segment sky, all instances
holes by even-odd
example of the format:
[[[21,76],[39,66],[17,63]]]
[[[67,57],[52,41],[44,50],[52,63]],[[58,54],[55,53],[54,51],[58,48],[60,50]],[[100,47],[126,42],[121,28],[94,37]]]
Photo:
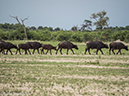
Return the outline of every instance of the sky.
[[[92,13],[96,13],[100,12],[104,10],[107,12],[106,16],[108,16],[110,25],[108,25],[113,27],[117,26],[121,27],[120,26],[124,27],[128,25],[129,25],[129,0],[0,0],[0,23],[4,24],[5,23],[15,24],[18,22],[13,18],[9,17],[9,15],[14,16],[18,16],[19,20],[23,19],[27,17],[28,17],[28,21],[27,19],[24,23],[26,27],[30,27],[35,26],[37,29],[39,25],[40,26],[46,27],[44,26],[56,28],[57,27],[58,27],[65,30],[69,30],[74,26],[80,26],[82,25],[84,20],[91,20],[93,23],[96,20],[90,19]],[[91,27],[94,28],[95,28],[95,26]]]

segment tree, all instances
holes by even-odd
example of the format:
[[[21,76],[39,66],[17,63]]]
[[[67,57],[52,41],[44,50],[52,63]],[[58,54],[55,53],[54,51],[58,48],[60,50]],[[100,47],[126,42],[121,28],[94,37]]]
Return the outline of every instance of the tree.
[[[44,27],[40,26],[39,25],[38,30],[42,30],[43,28]]]
[[[9,29],[9,25],[11,24],[8,23],[4,23],[6,24],[3,24],[2,28],[3,26],[3,28],[8,30]]]
[[[77,24],[75,27],[74,25],[71,29],[72,31],[77,32],[79,30],[80,30]]]
[[[32,30],[36,30],[36,27],[33,26],[28,29]]]
[[[53,31],[53,28],[51,27],[47,28],[51,31]]]
[[[13,29],[14,28],[14,24],[13,23],[9,25],[9,29]]]
[[[44,29],[42,30],[48,30],[48,27],[46,26],[42,28]]]
[[[92,21],[88,20],[84,20],[84,24],[82,24],[82,26],[80,30],[82,31],[83,30],[86,28],[93,30],[90,28],[92,25]]]
[[[127,30],[129,30],[129,25],[128,25],[124,28]]]
[[[96,29],[97,28],[101,29],[102,32],[103,27],[106,26],[108,27],[109,23],[108,25],[109,17],[106,16],[105,18],[105,16],[107,12],[103,11],[100,11],[102,12],[98,12],[96,15],[95,13],[91,14],[91,16],[92,14],[91,19],[95,19],[97,21],[92,24],[96,25]]]
[[[60,28],[58,27],[53,30],[57,31],[60,31]]]
[[[19,23],[16,23],[13,28],[15,30],[21,26]]]
[[[28,39],[28,35],[27,37],[26,29],[24,23],[24,21],[28,19],[28,17],[24,19],[21,19],[22,24],[21,22],[20,24],[20,21],[19,21],[17,16],[12,16],[10,15],[11,18],[15,18],[19,24],[23,27],[25,33],[26,39],[27,41]]]

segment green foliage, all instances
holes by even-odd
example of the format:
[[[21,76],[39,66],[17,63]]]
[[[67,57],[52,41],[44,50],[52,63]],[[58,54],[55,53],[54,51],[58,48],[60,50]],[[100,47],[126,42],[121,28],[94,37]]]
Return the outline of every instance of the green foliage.
[[[4,33],[1,29],[0,31],[0,41],[3,37],[4,39]]]
[[[109,17],[105,17],[105,16],[107,12],[105,11],[100,11],[102,12],[98,12],[96,15],[95,13],[91,14],[91,16],[92,14],[91,19],[95,19],[97,21],[92,24],[96,25],[96,28],[98,28],[102,30],[104,26],[108,26],[108,23],[107,23],[109,19]]]
[[[31,30],[26,27],[26,29],[28,37],[29,40],[33,40],[50,41],[64,41],[62,40],[70,41],[79,42],[94,41],[96,36],[98,40],[107,42],[108,41],[114,41],[118,39],[123,40],[121,41],[129,42],[129,26],[121,27],[115,26],[117,27],[111,27],[108,29],[105,28],[101,31],[98,30],[90,31],[83,29],[85,30],[73,32],[74,31],[66,31],[60,30],[56,31],[55,29],[61,29],[59,28],[58,27],[53,30],[53,28],[51,27],[44,27],[40,26],[35,30]],[[23,28],[18,24],[13,25],[15,24],[4,23],[6,24],[0,24],[0,39],[9,40],[24,40],[25,38],[25,34]]]
[[[86,32],[76,31],[78,32],[66,31],[58,31],[52,32],[48,30],[41,30],[29,31],[27,27],[26,30],[27,28],[28,39],[31,40],[51,41],[49,40],[57,41],[64,41],[62,40],[71,41],[77,42],[94,41],[96,36],[98,40],[103,41],[114,41],[119,39],[126,42],[129,42],[129,30],[117,31],[115,32],[111,30],[108,30],[106,29],[101,32],[100,31]],[[0,30],[0,39],[9,40],[24,40],[25,38],[25,36],[23,28],[19,27],[19,28],[16,29],[18,30],[12,30],[4,32],[5,31]]]
[[[70,32],[66,31],[60,31],[56,38],[56,40],[61,41],[65,40],[68,41],[70,37],[71,33],[70,35]]]
[[[102,41],[111,41],[111,37],[109,36],[113,33],[112,32],[111,30],[104,30],[103,33],[102,31],[100,36],[102,37],[100,37]]]
[[[71,40],[75,42],[75,41],[78,42],[82,42],[83,40],[82,39],[83,35],[82,32],[78,31],[79,32],[74,32],[71,36]]]
[[[46,31],[39,31],[39,39],[42,41],[49,41],[51,37],[51,34],[49,30],[44,30]]]

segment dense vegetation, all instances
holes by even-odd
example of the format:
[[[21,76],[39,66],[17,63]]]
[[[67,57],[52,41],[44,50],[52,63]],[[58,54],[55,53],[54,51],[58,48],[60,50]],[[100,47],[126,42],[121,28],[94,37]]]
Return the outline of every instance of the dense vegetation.
[[[105,28],[102,30],[95,28],[97,29],[90,31],[92,30],[86,30],[86,29],[79,31],[80,30],[75,31],[71,29],[72,30],[62,30],[59,28],[58,27],[54,29],[51,27],[44,27],[40,26],[37,28],[33,26],[31,27],[26,27],[28,38],[29,40],[33,40],[50,41],[60,41],[64,40],[78,42],[84,42],[90,40],[94,40],[94,39],[96,36],[98,40],[105,41],[113,41],[119,39],[126,42],[129,42],[129,26],[123,27],[113,27]],[[0,24],[0,39],[9,40],[24,40],[25,38],[25,36],[23,28],[18,24],[12,24],[7,23],[3,24]]]

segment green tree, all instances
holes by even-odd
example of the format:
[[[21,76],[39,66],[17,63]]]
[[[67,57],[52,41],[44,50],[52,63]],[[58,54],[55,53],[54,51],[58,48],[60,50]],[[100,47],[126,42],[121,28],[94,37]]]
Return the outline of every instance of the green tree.
[[[39,37],[41,41],[49,41],[51,38],[51,32],[48,30],[43,30],[42,32],[42,30],[37,33],[39,33]]]
[[[23,30],[22,26],[21,26],[15,30],[12,34],[13,35],[11,39],[13,38],[13,40],[24,40],[25,39],[24,28]],[[26,32],[29,31],[28,27],[27,29],[26,27]]]
[[[51,27],[47,28],[51,31],[53,31],[53,28]]]
[[[32,30],[36,30],[36,27],[33,26],[28,29]]]
[[[44,29],[42,30],[48,30],[48,27],[46,26],[42,28]]]
[[[16,23],[13,28],[15,30],[21,26],[19,23]]]
[[[100,39],[103,41],[109,41],[110,40],[110,36],[112,31],[110,30],[103,30],[105,31],[101,32]]]
[[[9,25],[11,25],[9,23],[5,23],[5,25],[4,23],[2,27],[7,30],[9,29]]]
[[[95,28],[98,28],[102,30],[104,26],[107,26],[108,28],[109,23],[108,25],[109,17],[106,16],[105,18],[105,16],[107,12],[105,11],[100,11],[102,12],[98,12],[96,15],[95,13],[91,14],[91,19],[95,19],[96,22],[92,23],[97,27]]]
[[[84,24],[82,24],[82,26],[80,30],[82,31],[86,28],[90,29],[91,31],[92,29],[91,30],[92,22],[93,21],[88,20],[84,20]]]
[[[75,32],[82,30],[78,27],[78,26],[77,24],[76,26],[74,26],[70,29]]]
[[[43,28],[44,27],[40,26],[39,25],[38,30],[42,30]]]
[[[53,30],[57,31],[60,31],[60,28],[58,27]]]
[[[73,32],[71,36],[72,40],[72,41],[81,42],[82,42],[82,36],[83,38],[82,32],[78,31],[77,32]]]
[[[69,41],[71,34],[67,31],[60,31],[59,34],[58,34],[56,39],[60,41],[67,40],[65,41]]]
[[[13,29],[14,28],[14,24],[13,23],[9,25],[9,29]]]
[[[129,30],[129,25],[128,25],[124,28],[127,30]]]

